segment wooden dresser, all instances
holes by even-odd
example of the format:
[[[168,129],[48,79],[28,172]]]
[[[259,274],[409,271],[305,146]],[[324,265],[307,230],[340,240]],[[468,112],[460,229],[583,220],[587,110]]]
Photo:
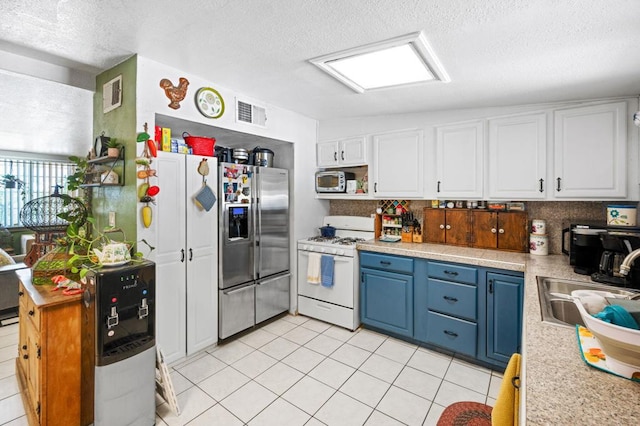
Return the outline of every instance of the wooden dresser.
[[[81,311],[82,295],[66,296],[60,291],[52,291],[55,285],[37,286],[31,285],[31,269],[17,271],[19,281],[19,355],[16,361],[17,373],[21,386],[29,423],[51,426],[56,425],[72,426],[81,424]]]

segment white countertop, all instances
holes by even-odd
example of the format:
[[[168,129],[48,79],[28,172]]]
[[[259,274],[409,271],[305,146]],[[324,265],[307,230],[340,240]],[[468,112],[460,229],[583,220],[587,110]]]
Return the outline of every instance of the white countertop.
[[[537,287],[536,276],[542,276],[590,282],[589,276],[575,274],[568,263],[568,257],[564,255],[543,256],[433,244],[399,243],[385,243],[372,240],[356,245],[361,250],[469,264],[525,272],[523,336],[522,346],[523,360],[521,378],[523,387],[521,395],[521,417],[526,419],[526,425],[567,425],[582,424],[634,425],[640,423],[640,384],[590,367],[584,363],[579,353],[574,329],[542,322]]]

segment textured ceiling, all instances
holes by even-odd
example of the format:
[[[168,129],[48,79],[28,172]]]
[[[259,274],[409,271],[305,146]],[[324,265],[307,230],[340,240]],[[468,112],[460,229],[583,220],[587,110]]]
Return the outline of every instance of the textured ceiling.
[[[532,0],[269,0],[109,0],[1,0],[0,5],[0,49],[95,73],[109,68],[135,53],[205,78],[212,82],[258,99],[319,119],[488,106],[495,106],[640,94],[640,0]],[[357,94],[308,63],[310,58],[422,30],[451,78],[451,83],[425,85]]]

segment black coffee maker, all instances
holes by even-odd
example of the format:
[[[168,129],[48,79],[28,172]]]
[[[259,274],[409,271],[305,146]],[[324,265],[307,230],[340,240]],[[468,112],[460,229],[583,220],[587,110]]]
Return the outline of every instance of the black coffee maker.
[[[640,261],[636,261],[632,266],[631,271],[626,275],[620,274],[620,266],[629,253],[640,248],[640,229],[635,228],[626,230],[618,230],[610,228],[607,232],[600,234],[603,250],[599,264],[598,271],[591,275],[592,280],[622,287],[640,288]]]
[[[599,266],[604,249],[599,236],[607,231],[606,224],[599,222],[590,222],[584,221],[577,223],[571,223],[569,227],[563,229],[562,251],[569,256],[569,264],[574,267],[574,272],[579,274],[588,275],[599,271]]]

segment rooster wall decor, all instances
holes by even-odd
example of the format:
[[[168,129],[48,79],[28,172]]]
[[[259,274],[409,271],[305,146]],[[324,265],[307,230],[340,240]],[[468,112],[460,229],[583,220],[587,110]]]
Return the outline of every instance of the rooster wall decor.
[[[180,109],[180,102],[184,99],[186,95],[189,82],[186,78],[180,77],[178,87],[174,86],[170,80],[165,78],[160,81],[160,87],[163,88],[167,97],[171,101],[168,106],[173,109]]]

